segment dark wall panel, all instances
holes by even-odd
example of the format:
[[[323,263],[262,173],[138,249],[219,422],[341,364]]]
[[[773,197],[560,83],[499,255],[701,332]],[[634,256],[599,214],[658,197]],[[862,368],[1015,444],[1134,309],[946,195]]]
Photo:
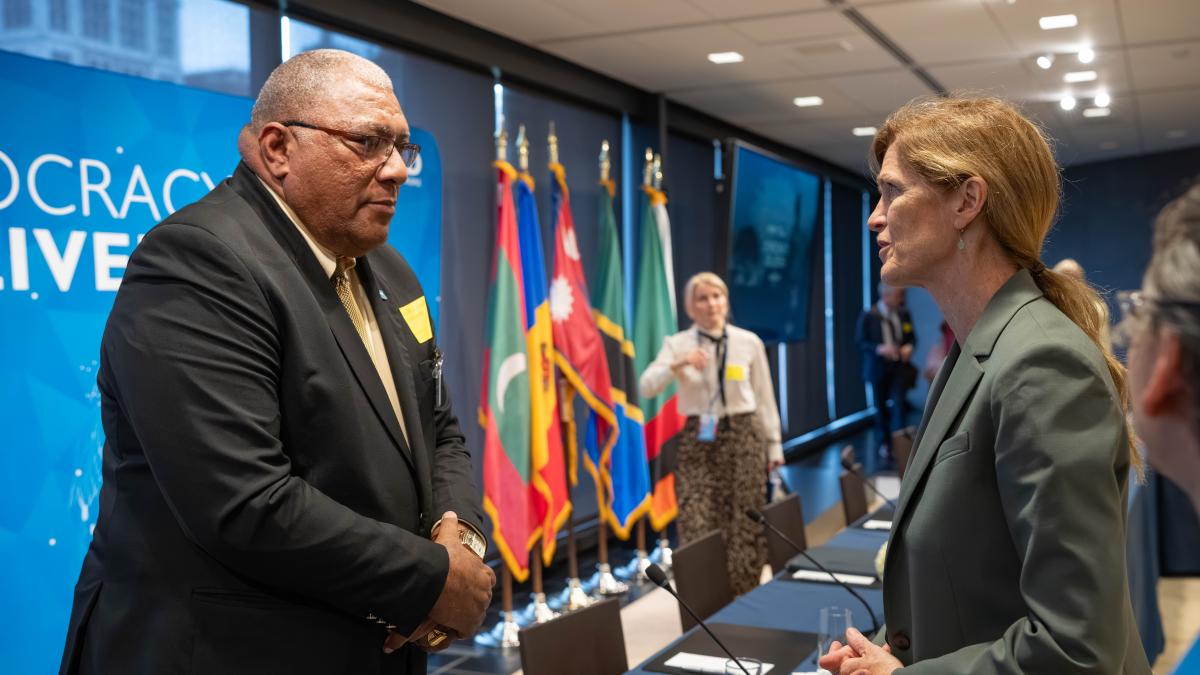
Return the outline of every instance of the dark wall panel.
[[[832,204],[832,275],[834,335],[835,408],[838,417],[848,415],[863,409],[866,405],[865,389],[861,377],[861,356],[855,342],[855,330],[858,316],[864,310],[863,291],[863,239],[868,235],[863,217],[863,191],[834,183],[831,190]]]

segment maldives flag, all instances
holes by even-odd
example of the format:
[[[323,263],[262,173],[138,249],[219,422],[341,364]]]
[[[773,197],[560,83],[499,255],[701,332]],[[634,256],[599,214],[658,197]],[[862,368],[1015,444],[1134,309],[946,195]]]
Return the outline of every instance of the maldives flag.
[[[571,505],[566,479],[554,368],[554,347],[540,227],[533,190],[535,181],[526,173],[521,173],[516,185],[517,225],[524,285],[526,351],[529,365],[532,481],[534,504],[541,530],[543,559],[548,566],[552,560],[556,546],[556,534],[571,513]]]
[[[643,373],[659,352],[665,338],[677,331],[670,229],[664,193],[649,186],[643,186],[644,195],[641,225],[641,256],[637,281],[634,328],[634,339],[636,372]],[[655,530],[660,530],[676,517],[678,507],[674,487],[674,470],[677,463],[677,436],[682,431],[685,419],[677,410],[676,383],[672,380],[664,392],[644,402],[646,453],[650,464],[653,487],[650,509],[650,521]]]
[[[541,531],[532,498],[531,425],[531,400],[530,371],[526,346],[526,308],[519,239],[511,188],[516,172],[508,162],[495,162],[498,172],[497,197],[498,209],[496,241],[488,303],[479,415],[485,433],[484,450],[484,507],[493,522],[492,539],[515,579],[522,583],[529,576],[529,549]]]
[[[611,389],[612,383],[602,340],[592,310],[570,206],[569,193],[565,180],[565,168],[560,164],[552,162],[549,166],[553,176],[552,191],[552,208],[556,215],[554,269],[550,290],[550,304],[556,365],[570,386],[570,392],[581,396],[590,410],[599,418],[597,424],[602,456],[607,457],[617,436],[617,426]],[[577,459],[576,434],[572,420],[567,431],[570,475],[572,484],[576,483]],[[570,410],[570,399],[562,401],[563,406]],[[597,481],[597,488],[607,487],[603,481]]]

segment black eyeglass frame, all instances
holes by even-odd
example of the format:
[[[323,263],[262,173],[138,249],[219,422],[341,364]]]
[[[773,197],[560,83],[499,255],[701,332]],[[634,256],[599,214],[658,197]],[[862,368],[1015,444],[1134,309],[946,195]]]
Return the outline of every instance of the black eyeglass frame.
[[[391,155],[396,149],[400,150],[400,158],[407,168],[413,168],[420,153],[420,145],[408,142],[401,143],[396,139],[377,135],[354,132],[331,128],[296,120],[288,120],[279,123],[287,127],[297,127],[320,131],[358,143],[362,143],[364,147],[364,154],[368,157],[380,150],[370,150],[369,142],[373,140],[379,143],[381,147],[386,148],[380,162],[379,166],[383,166],[389,160]]]
[[[1117,305],[1120,312],[1120,318],[1113,333],[1114,342],[1123,347],[1127,347],[1132,337],[1133,323],[1144,318],[1151,318],[1144,310],[1148,307],[1160,309],[1184,309],[1200,313],[1200,302],[1162,298],[1147,294],[1140,290],[1121,291],[1116,294]]]

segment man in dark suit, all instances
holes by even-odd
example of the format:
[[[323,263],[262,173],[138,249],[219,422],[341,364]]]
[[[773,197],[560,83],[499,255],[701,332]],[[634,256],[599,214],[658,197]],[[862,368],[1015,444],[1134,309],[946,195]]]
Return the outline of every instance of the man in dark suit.
[[[275,70],[262,89],[240,144],[244,162],[210,194],[156,226],[133,253],[105,331],[98,379],[106,439],[100,514],[76,589],[62,666],[62,673],[349,673],[424,673],[425,652],[476,632],[490,601],[494,575],[464,543],[479,549],[482,520],[468,452],[441,378],[441,362],[422,289],[407,263],[386,241],[399,188],[418,149],[408,144],[409,129],[386,73],[364,59],[333,49],[298,54]]]
[[[876,430],[881,443],[880,452],[886,462],[890,457],[884,446],[889,446],[893,432],[905,427],[908,414],[907,392],[915,383],[915,370],[910,363],[916,340],[911,317],[904,305],[905,293],[904,288],[894,288],[881,281],[879,285],[879,301],[860,315],[856,329],[856,340],[862,355],[862,378],[871,385],[876,409]]]

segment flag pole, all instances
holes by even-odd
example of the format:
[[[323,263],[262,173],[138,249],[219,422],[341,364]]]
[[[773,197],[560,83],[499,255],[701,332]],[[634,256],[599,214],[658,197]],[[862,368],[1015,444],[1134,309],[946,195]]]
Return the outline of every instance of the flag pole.
[[[579,575],[577,544],[575,529],[575,509],[573,508],[567,523],[568,575],[567,586],[556,599],[559,606],[567,613],[590,605],[595,601],[585,591]],[[568,388],[565,380],[559,379],[560,426],[562,431],[564,448],[571,447],[569,434],[575,434],[575,426],[573,420],[573,399],[568,396]],[[553,122],[551,122],[552,162],[557,159],[557,150],[554,141]],[[571,466],[564,461],[564,469],[567,475],[567,483],[571,484]]]
[[[659,532],[657,562],[669,575],[673,564],[673,552],[670,546],[668,534],[669,522]],[[663,182],[662,159],[661,154],[655,153],[653,159],[652,167],[653,173],[653,188],[661,191]],[[661,472],[661,467],[657,465],[661,462],[661,453],[656,458],[656,479]]]

